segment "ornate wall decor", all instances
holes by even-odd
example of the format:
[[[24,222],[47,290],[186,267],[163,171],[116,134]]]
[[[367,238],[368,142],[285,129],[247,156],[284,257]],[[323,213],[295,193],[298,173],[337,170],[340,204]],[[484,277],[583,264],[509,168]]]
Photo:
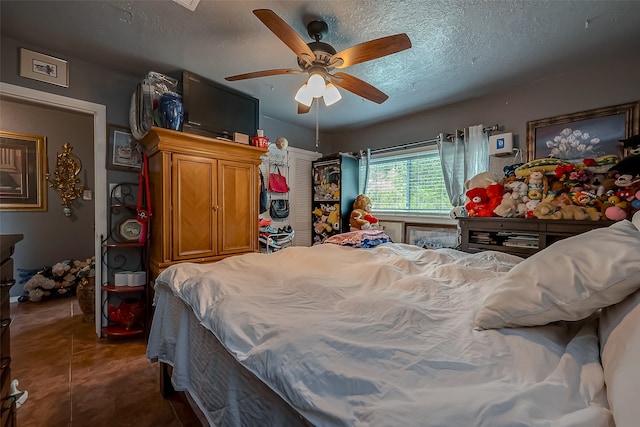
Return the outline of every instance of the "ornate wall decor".
[[[80,183],[78,176],[82,168],[82,163],[79,157],[72,152],[73,148],[69,143],[64,143],[62,153],[58,153],[55,170],[53,179],[47,172],[46,179],[52,189],[53,187],[61,199],[65,216],[71,216],[71,210],[70,206],[74,200],[82,195],[84,188]]]

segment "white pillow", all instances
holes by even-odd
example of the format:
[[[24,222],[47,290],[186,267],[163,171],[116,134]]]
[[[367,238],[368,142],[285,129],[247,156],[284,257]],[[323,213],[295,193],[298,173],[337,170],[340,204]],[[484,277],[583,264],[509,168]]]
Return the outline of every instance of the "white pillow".
[[[640,406],[637,401],[640,394],[640,369],[638,365],[640,358],[640,290],[636,292],[617,304],[603,309],[600,320],[600,335],[601,355],[608,400],[613,413],[614,420],[617,427],[626,427],[637,426],[640,419]]]
[[[476,315],[476,326],[480,329],[526,326],[536,326],[562,320],[572,321],[584,319],[599,309],[619,302],[640,287],[640,230],[626,219],[607,227],[597,229],[559,241],[518,264],[498,281]]]

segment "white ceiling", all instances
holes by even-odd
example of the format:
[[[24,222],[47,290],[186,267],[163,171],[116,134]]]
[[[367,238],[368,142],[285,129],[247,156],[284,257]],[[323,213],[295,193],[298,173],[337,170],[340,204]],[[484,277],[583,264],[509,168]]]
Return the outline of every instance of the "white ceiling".
[[[226,76],[267,69],[298,68],[295,55],[253,15],[252,9],[269,8],[285,20],[304,40],[312,41],[306,31],[306,22],[321,18],[329,24],[329,35],[323,40],[340,50],[372,39],[405,32],[412,41],[412,49],[341,70],[368,82],[389,95],[389,100],[379,105],[342,90],[343,100],[328,108],[322,105],[319,112],[322,130],[327,131],[364,126],[370,123],[483,95],[541,79],[640,50],[640,1],[489,0],[285,1],[221,1],[201,0],[193,12],[171,1],[17,1],[1,0],[0,5],[2,35],[61,54],[101,64],[106,67],[142,77],[149,71],[169,72],[185,69],[259,98],[263,115],[311,128],[315,128],[315,114],[298,115],[293,96],[305,79],[305,74],[284,75],[234,82],[223,81]],[[73,63],[69,70],[73,79]]]

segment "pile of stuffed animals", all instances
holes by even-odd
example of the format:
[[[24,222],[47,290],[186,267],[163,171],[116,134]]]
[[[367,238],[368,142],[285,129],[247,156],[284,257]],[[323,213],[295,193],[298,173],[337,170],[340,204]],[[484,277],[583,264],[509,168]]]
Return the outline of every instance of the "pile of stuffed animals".
[[[584,159],[582,163],[571,163],[555,158],[536,159],[528,163],[505,166],[504,177],[500,178],[489,172],[480,173],[465,183],[466,197],[465,212],[466,216],[490,217],[520,217],[544,219],[615,220],[630,219],[636,211],[640,211],[640,134],[623,141],[630,154],[621,161],[616,155],[607,155],[592,159]]]

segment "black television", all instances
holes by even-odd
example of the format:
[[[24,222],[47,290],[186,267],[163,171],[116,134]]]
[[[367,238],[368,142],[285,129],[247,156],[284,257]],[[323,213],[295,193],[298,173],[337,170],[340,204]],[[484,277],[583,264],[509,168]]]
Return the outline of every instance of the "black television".
[[[251,137],[256,136],[259,123],[259,100],[249,95],[204,78],[188,71],[183,71],[182,80],[182,90],[184,110],[183,132],[196,134],[229,140],[233,140],[234,132],[245,134]]]

